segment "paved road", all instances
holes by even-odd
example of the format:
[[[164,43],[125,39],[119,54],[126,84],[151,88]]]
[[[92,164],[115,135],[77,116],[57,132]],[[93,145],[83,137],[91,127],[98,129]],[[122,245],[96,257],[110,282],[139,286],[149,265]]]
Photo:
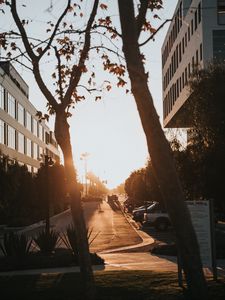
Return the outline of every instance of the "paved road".
[[[93,229],[92,234],[90,240],[97,235],[96,239],[92,243],[90,248],[92,252],[99,252],[105,250],[138,244],[142,241],[138,234],[136,232],[131,226],[120,210],[117,206],[110,206],[107,202],[103,201],[100,205],[96,202],[90,203],[91,202],[83,204],[84,210],[84,214],[86,222],[87,228]],[[71,215],[69,210],[64,212],[51,218],[51,228],[59,232],[64,232],[67,226],[72,223]],[[44,221],[26,228],[21,231],[24,232],[29,236],[34,236],[41,230],[45,227]]]

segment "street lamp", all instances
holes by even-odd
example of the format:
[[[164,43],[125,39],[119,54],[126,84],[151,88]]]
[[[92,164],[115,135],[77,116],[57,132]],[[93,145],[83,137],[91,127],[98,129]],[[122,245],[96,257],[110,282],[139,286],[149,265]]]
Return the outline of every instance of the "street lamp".
[[[53,165],[54,163],[51,157],[46,154],[44,154],[42,158],[43,158],[43,166],[44,170],[45,184],[44,183],[45,189],[46,212],[45,221],[46,219],[45,225],[45,229],[46,233],[50,233],[50,200],[49,183],[50,185],[49,176],[49,167]]]
[[[87,179],[87,158],[88,158],[90,154],[86,152],[84,153],[82,153],[80,157],[80,159],[84,161],[84,165],[85,181],[85,195],[86,197],[88,192]]]

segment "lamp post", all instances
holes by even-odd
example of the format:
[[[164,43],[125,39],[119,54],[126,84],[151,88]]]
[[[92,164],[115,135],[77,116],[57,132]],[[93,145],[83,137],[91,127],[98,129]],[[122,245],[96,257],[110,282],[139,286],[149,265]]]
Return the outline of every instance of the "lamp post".
[[[46,220],[45,225],[45,229],[46,233],[50,233],[50,198],[49,183],[50,185],[49,176],[49,167],[53,165],[54,163],[52,160],[52,158],[46,154],[44,156],[44,163],[43,163],[45,178],[45,190],[46,210],[46,214],[45,218]]]
[[[87,159],[90,154],[86,152],[84,153],[82,153],[80,157],[80,159],[84,161],[84,165],[85,181],[85,195],[86,197],[88,193],[87,178]]]

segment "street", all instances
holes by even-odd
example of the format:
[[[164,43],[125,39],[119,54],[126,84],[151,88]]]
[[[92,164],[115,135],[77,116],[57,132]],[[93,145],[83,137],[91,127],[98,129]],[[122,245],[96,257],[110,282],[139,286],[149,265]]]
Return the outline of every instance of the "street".
[[[85,219],[88,230],[92,230],[92,233],[90,237],[89,242],[96,236],[96,237],[91,244],[90,248],[91,252],[100,252],[106,250],[128,246],[134,245],[142,242],[142,240],[139,236],[131,226],[118,207],[115,206],[111,207],[107,202],[103,201],[100,205],[98,202],[92,202],[84,203],[83,206]],[[65,232],[68,225],[72,224],[70,209],[60,214],[52,217],[50,223],[50,227],[58,232]],[[41,221],[41,222],[27,227],[20,231],[31,237],[37,235],[39,231],[45,227],[45,223]]]

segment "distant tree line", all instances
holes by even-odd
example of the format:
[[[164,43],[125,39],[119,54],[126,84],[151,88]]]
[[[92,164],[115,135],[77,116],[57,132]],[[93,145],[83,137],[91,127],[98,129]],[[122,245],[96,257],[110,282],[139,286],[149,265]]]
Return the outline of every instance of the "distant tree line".
[[[64,167],[57,163],[48,168],[47,172],[48,179],[46,179],[46,173],[44,170],[44,166],[41,166],[36,175],[29,172],[26,166],[20,166],[17,162],[10,164],[7,157],[1,154],[0,159],[0,224],[6,224],[10,226],[21,226],[28,225],[41,220],[45,218],[47,190],[50,198],[50,211],[51,215],[63,211],[67,205],[66,198],[66,187],[65,182]]]

